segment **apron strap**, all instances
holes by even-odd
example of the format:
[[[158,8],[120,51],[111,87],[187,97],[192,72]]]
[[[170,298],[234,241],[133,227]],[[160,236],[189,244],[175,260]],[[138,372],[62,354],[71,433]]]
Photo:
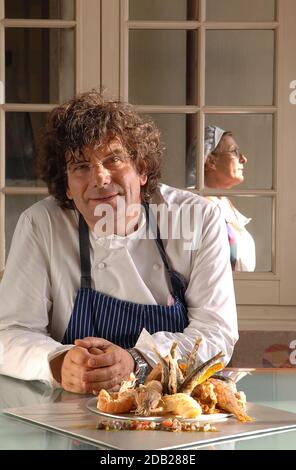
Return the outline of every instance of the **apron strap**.
[[[148,228],[148,230],[152,229],[151,230],[155,238],[155,239],[159,253],[165,266],[167,271],[170,272],[171,268],[169,263],[161,237],[158,225],[156,221],[153,213],[150,208],[148,203],[144,202],[143,205],[145,209]]]
[[[91,268],[90,264],[89,233],[88,226],[81,214],[79,214],[79,243],[80,253],[81,275],[81,288],[91,288]]]
[[[177,286],[179,283],[176,285],[176,280],[171,266],[166,253],[160,233],[159,228],[153,213],[149,206],[149,204],[145,202],[143,205],[145,209],[147,221],[148,229],[149,230],[151,229],[153,234],[155,238],[156,244],[161,257],[167,272],[168,276],[170,293],[175,296],[177,291]]]

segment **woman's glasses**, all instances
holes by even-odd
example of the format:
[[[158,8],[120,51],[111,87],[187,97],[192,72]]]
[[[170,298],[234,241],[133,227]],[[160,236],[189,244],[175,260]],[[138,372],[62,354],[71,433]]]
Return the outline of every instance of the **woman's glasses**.
[[[240,151],[239,148],[235,148],[235,149],[229,151],[219,152],[212,152],[212,154],[217,156],[220,155],[230,155],[238,159],[239,160],[242,156],[243,155]]]

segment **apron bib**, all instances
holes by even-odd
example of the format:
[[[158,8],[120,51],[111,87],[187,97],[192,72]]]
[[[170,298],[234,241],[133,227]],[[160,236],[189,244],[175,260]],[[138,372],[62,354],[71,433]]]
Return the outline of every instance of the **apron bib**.
[[[161,331],[176,332],[182,332],[188,324],[187,311],[184,298],[186,287],[186,282],[183,276],[171,269],[157,225],[153,215],[149,210],[148,204],[144,204],[148,228],[155,233],[155,240],[170,281],[170,292],[175,301],[173,305],[167,306],[134,303],[118,299],[95,290],[91,286],[91,273],[89,239],[89,227],[80,213],[79,220],[79,240],[81,271],[81,286],[77,293],[72,313],[62,341],[63,344],[73,344],[75,339],[81,339],[88,336],[99,337],[106,339],[125,349],[134,347],[143,328],[151,334]]]

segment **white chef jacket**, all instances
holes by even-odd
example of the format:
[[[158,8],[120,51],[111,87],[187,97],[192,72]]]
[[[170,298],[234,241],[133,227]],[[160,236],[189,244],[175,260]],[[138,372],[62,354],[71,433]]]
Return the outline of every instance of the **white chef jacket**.
[[[60,208],[53,197],[49,196],[23,212],[16,227],[4,275],[0,287],[0,340],[3,346],[3,359],[0,365],[0,373],[26,380],[40,380],[54,387],[59,386],[52,375],[49,363],[53,358],[72,347],[61,343],[72,312],[76,295],[80,285],[80,261],[77,211]],[[179,355],[190,351],[197,336],[204,338],[199,350],[200,360],[204,361],[222,349],[225,354],[225,364],[230,360],[234,345],[238,338],[236,309],[231,268],[229,261],[229,248],[225,223],[220,213],[220,209],[205,199],[191,193],[160,184],[154,196],[153,203],[162,204],[168,209],[172,206],[181,208],[187,204],[198,204],[202,218],[201,225],[193,231],[192,238],[196,231],[201,233],[200,245],[195,250],[184,249],[184,239],[172,239],[164,240],[166,252],[173,269],[183,274],[188,283],[185,298],[188,310],[189,324],[182,333],[158,332],[151,336],[161,354],[166,355],[174,339],[179,341]],[[92,287],[96,290],[123,300],[139,303],[168,305],[169,291],[166,272],[154,239],[138,237],[134,234],[124,237],[113,235],[102,239],[90,231],[90,246]],[[158,360],[152,350],[147,332],[143,331],[135,346],[146,358],[153,367]],[[146,222],[143,214],[138,231],[146,230]],[[175,223],[180,214],[175,212]]]

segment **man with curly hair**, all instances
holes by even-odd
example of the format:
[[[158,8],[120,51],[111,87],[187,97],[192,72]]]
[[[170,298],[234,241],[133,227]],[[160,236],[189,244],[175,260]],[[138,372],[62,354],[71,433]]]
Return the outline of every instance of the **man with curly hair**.
[[[182,356],[191,350],[198,336],[203,340],[199,349],[199,357],[202,362],[222,349],[225,356],[225,362],[229,362],[237,336],[236,311],[226,229],[218,208],[197,195],[159,183],[162,150],[159,132],[153,123],[139,116],[133,107],[120,101],[105,100],[98,92],[91,91],[58,106],[50,114],[40,147],[42,176],[48,187],[50,196],[32,206],[22,214],[17,225],[0,290],[0,337],[4,350],[4,359],[0,367],[0,373],[26,380],[40,380],[52,386],[79,393],[96,393],[101,389],[116,390],[132,371],[137,371],[139,381],[143,380],[149,368],[158,362],[152,346],[152,341],[163,356],[167,355],[174,339],[178,341],[178,355]],[[183,229],[173,236],[176,226]]]

